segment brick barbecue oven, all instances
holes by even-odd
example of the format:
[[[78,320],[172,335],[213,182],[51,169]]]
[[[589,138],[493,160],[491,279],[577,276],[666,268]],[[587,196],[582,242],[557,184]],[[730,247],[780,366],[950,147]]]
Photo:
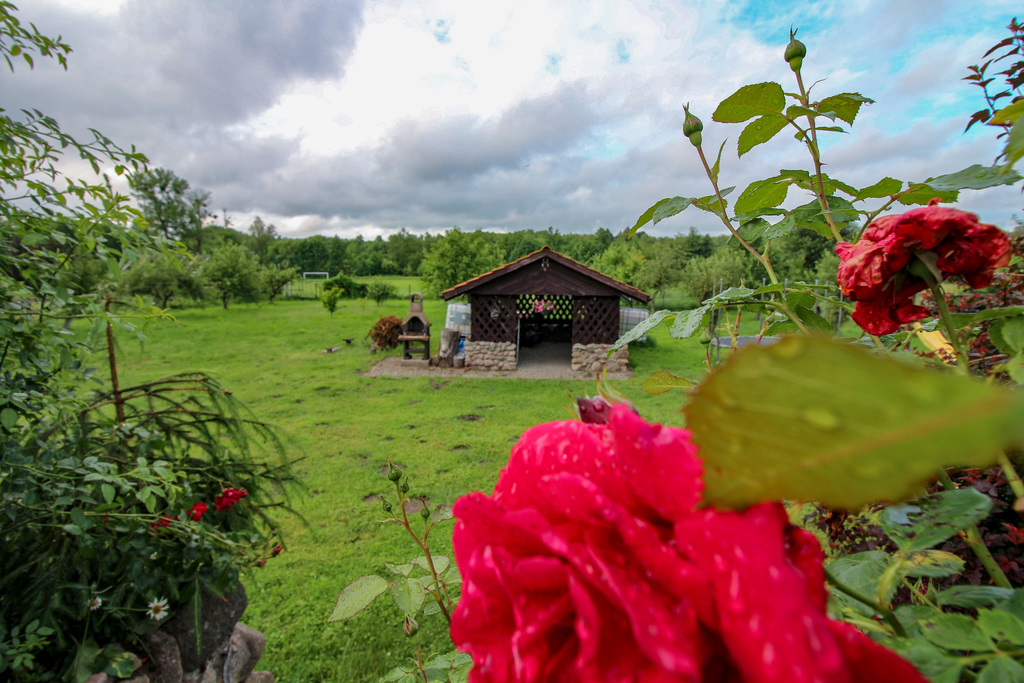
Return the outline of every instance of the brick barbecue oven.
[[[423,311],[423,298],[421,293],[412,293],[410,297],[410,313],[404,320],[402,324],[402,333],[397,339],[403,343],[403,359],[410,360],[417,356],[422,355],[422,360],[429,361],[430,357],[430,323]]]

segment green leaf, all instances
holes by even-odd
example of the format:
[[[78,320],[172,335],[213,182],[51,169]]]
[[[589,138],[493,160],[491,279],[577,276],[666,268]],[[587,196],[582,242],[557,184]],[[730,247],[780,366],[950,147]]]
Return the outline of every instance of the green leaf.
[[[991,510],[992,503],[989,497],[973,488],[965,488],[932,494],[904,504],[890,506],[884,510],[880,518],[880,525],[888,537],[894,541],[901,550],[908,552],[930,548],[946,540],[964,528],[985,518]]]
[[[1024,306],[1015,306],[1013,307],[986,309],[972,313],[951,313],[950,316],[954,326],[958,329],[973,325],[986,320],[992,320],[1002,318],[1014,317],[1020,315],[1024,315]]]
[[[962,571],[964,567],[964,561],[954,554],[934,549],[913,552],[907,555],[900,567],[900,573],[905,576],[914,577],[945,577],[954,575]]]
[[[613,350],[617,349],[642,337],[668,317],[676,315],[675,312],[668,310],[659,310],[649,316],[647,319],[643,320],[618,339],[612,347]]]
[[[135,668],[135,662],[131,653],[127,652],[121,652],[112,654],[107,663],[107,666],[103,669],[103,673],[119,678],[130,678]]]
[[[882,550],[862,552],[839,557],[828,566],[829,572],[844,585],[863,595],[874,595],[876,586],[889,563],[889,555]],[[869,616],[875,616],[875,612],[861,602],[855,600],[834,589],[831,594],[845,607]],[[882,603],[887,604],[891,601],[893,590],[885,596]]]
[[[902,188],[903,183],[895,178],[887,177],[872,185],[861,189],[856,194],[856,200],[862,200],[872,198],[883,198],[890,197],[899,192]]]
[[[921,623],[924,634],[928,641],[942,648],[954,650],[991,651],[994,646],[988,637],[978,630],[973,619],[963,614],[940,614],[934,618],[925,620]]]
[[[767,114],[757,118],[745,127],[738,140],[738,156],[741,157],[757,145],[767,142],[784,129],[790,123],[784,116],[775,114]]]
[[[335,609],[328,620],[333,621],[345,620],[354,616],[370,605],[375,599],[386,591],[389,583],[381,576],[371,575],[361,577],[344,589],[339,596]]]
[[[959,195],[958,191],[949,191],[941,192],[934,189],[927,185],[917,184],[916,185],[910,184],[906,193],[898,196],[897,202],[904,205],[924,205],[929,203],[933,199],[938,199],[942,202],[949,203],[957,202]]]
[[[862,105],[873,103],[874,101],[857,93],[842,93],[827,97],[817,104],[818,111],[823,112],[834,112],[836,116],[847,123],[852,125]]]
[[[1018,119],[1011,129],[1007,139],[1007,143],[1003,151],[1007,163],[1002,169],[1003,175],[1016,175],[1010,170],[1024,155],[1024,119]]]
[[[668,198],[661,200],[651,207],[640,216],[634,226],[629,229],[627,234],[630,238],[635,234],[637,230],[653,220],[653,223],[656,224],[664,219],[678,214],[696,201],[694,198],[677,197]]]
[[[73,536],[78,536],[82,535],[83,531],[80,527],[74,524],[66,524],[61,527],[65,532]]]
[[[828,336],[835,335],[835,329],[832,324],[813,311],[810,307],[797,306],[792,309],[796,315],[805,326],[812,332]]]
[[[827,111],[818,111],[814,109],[808,108],[798,105],[791,105],[786,110],[786,116],[791,119],[795,119],[802,116],[810,116],[815,117],[822,116],[834,121],[837,116],[835,112]]]
[[[1010,356],[1014,356],[1024,351],[1024,315],[1011,318],[1005,318],[994,322],[989,329],[989,336],[995,346],[1002,352]]]
[[[1004,611],[987,609],[979,609],[978,614],[978,625],[987,636],[997,643],[1009,643],[1015,645],[1024,645],[1024,622],[1014,615]]]
[[[936,594],[935,599],[939,606],[969,607],[973,608],[992,605],[1013,595],[1014,590],[990,586],[957,585]]]
[[[448,557],[443,555],[432,555],[435,569],[438,575],[443,574],[445,570],[450,566],[450,561]],[[412,564],[428,572],[430,571],[427,561],[425,556],[421,556],[411,561]]]
[[[384,566],[387,571],[393,574],[408,577],[413,568],[413,563],[408,563],[400,565],[392,565],[388,563],[384,563]]]
[[[1024,100],[1020,100],[1001,109],[994,112],[988,123],[993,124],[1000,124],[1015,123],[1024,112]]]
[[[775,207],[781,204],[786,198],[790,184],[786,182],[780,182],[781,178],[777,176],[772,178],[756,181],[747,186],[735,203],[734,209],[737,214],[753,212],[766,207]]]
[[[957,172],[929,179],[923,183],[937,192],[956,191],[964,189],[983,189],[996,186],[1014,184],[1023,178],[1015,172],[1003,172],[1003,166],[986,167],[976,164]]]
[[[713,120],[724,123],[736,123],[745,121],[756,116],[767,114],[780,114],[785,106],[785,96],[782,88],[779,84],[772,82],[763,83],[744,86],[721,102],[712,116]]]
[[[6,430],[12,430],[17,423],[18,413],[14,410],[8,407],[0,410],[0,423]]]
[[[892,639],[886,643],[918,669],[920,673],[926,676],[931,683],[960,683],[963,665],[959,659],[951,656],[943,650],[920,638]]]
[[[410,579],[398,578],[391,584],[391,593],[396,605],[410,618],[414,618],[422,606],[424,601],[424,589],[421,583],[415,579]]]
[[[640,388],[650,395],[658,395],[669,391],[673,389],[680,388],[686,389],[691,387],[695,384],[688,379],[674,375],[666,370],[661,370],[656,372],[649,377],[642,383]]]
[[[738,235],[748,242],[754,242],[764,234],[772,225],[762,218],[754,218],[742,223],[737,229]]]
[[[956,464],[979,467],[991,465],[1024,419],[1021,402],[1014,393],[968,379],[911,366],[856,346],[816,337],[789,337],[770,347],[749,348],[737,353],[694,390],[683,412],[705,463],[704,503],[736,509],[767,500],[818,500],[833,508],[857,509],[873,501],[897,501],[909,497],[942,466]]]
[[[695,309],[677,312],[674,323],[670,329],[670,335],[674,338],[688,338],[694,336],[707,322],[711,308],[707,306],[702,306]]]
[[[101,484],[101,492],[104,499],[106,503],[112,503],[116,495],[116,491],[112,485],[105,483]]]
[[[976,683],[1024,683],[1024,667],[1008,655],[1000,655],[988,662],[976,679]]]

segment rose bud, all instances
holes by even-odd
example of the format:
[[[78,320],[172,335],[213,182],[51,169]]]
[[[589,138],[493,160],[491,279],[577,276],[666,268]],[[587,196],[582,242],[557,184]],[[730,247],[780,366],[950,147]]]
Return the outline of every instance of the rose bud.
[[[420,515],[424,520],[428,520],[429,519],[431,515],[430,511],[427,507],[423,507],[420,511]]]
[[[700,147],[702,143],[702,137],[701,133],[703,129],[703,125],[700,119],[689,112],[688,105],[684,105],[684,111],[686,115],[683,126],[684,135],[688,138],[693,146]]]
[[[790,65],[792,70],[795,72],[800,70],[802,66],[802,61],[806,54],[806,46],[800,41],[795,38],[796,30],[791,29],[790,34],[791,39],[785,50],[784,58]]]

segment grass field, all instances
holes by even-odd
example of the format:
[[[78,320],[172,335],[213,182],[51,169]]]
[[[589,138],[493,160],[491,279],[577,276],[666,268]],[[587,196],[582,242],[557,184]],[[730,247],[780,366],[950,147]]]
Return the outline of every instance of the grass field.
[[[175,323],[159,323],[147,329],[144,344],[125,334],[120,340],[122,384],[185,371],[205,371],[218,379],[261,418],[284,429],[306,491],[294,504],[307,523],[283,516],[288,550],[245,578],[250,602],[244,621],[267,635],[267,649],[259,668],[273,671],[280,681],[373,681],[412,654],[417,644],[426,652],[449,650],[442,618],[424,617],[421,632],[410,640],[402,635],[402,620],[396,607],[372,608],[347,623],[326,622],[339,592],[360,575],[383,572],[383,562],[405,562],[419,553],[397,525],[380,525],[384,515],[375,494],[387,492],[390,485],[383,474],[389,456],[411,476],[412,494],[447,503],[470,490],[490,490],[520,433],[535,423],[568,418],[572,395],[595,394],[595,382],[462,378],[370,378],[360,375],[383,357],[369,354],[366,332],[381,315],[406,316],[409,305],[404,297],[379,307],[372,301],[343,299],[333,317],[316,300],[283,300],[270,304],[178,310]],[[704,348],[695,341],[671,341],[664,326],[653,333],[654,344],[630,349],[635,378],[614,384],[649,419],[679,426],[683,394],[677,391],[651,398],[638,388],[643,379],[661,368],[692,379],[703,375]],[[436,331],[443,327],[445,302],[428,299],[424,307]],[[391,278],[401,293],[417,290],[415,279]],[[449,553],[447,532],[436,535],[438,552]],[[337,353],[323,354],[323,348],[341,346]],[[355,338],[350,347],[341,340]]]

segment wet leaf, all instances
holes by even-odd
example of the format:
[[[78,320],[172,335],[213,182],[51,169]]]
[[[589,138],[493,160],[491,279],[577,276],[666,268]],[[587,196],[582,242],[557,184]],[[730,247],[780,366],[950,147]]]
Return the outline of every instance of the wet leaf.
[[[1016,436],[1017,424],[1024,423],[1024,407],[1016,394],[987,384],[911,366],[857,346],[816,337],[789,337],[770,347],[749,348],[737,353],[694,390],[684,412],[705,464],[704,503],[739,509],[766,500],[818,500],[833,508],[856,509],[872,501],[899,501],[910,497],[942,466],[954,464],[981,467],[991,465],[1002,448]]]
[[[988,496],[971,487],[932,494],[904,504],[890,506],[881,514],[880,523],[884,532],[906,553],[930,548],[946,540],[962,529],[985,518],[991,509],[992,503]]]
[[[359,578],[343,590],[339,597],[335,608],[328,620],[337,621],[353,617],[372,603],[375,599],[386,591],[389,583],[381,576],[371,575]]]
[[[680,387],[684,389],[694,386],[693,382],[685,378],[677,376],[665,370],[661,370],[654,373],[643,382],[640,388],[650,395],[658,395]]]

